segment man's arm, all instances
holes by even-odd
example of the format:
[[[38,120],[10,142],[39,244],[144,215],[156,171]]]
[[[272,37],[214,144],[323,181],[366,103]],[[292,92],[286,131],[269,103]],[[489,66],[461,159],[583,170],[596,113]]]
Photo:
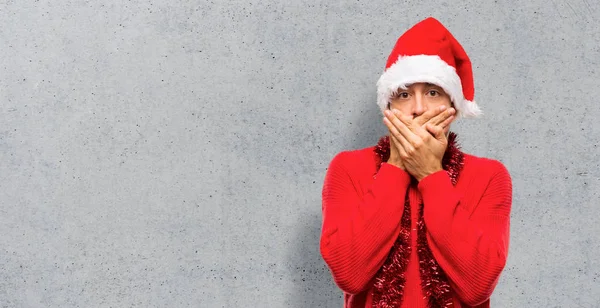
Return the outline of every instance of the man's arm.
[[[372,183],[364,195],[359,192],[346,169],[352,162],[344,163],[345,156],[343,151],[334,157],[326,174],[322,194],[322,204],[323,220],[320,244],[320,252],[331,271],[336,284],[346,293],[355,294],[365,290],[371,280],[383,264],[400,231],[400,223],[404,207],[404,200],[407,188],[410,182],[410,175],[396,166],[383,162]]]
[[[424,218],[427,229],[428,244],[435,258],[449,278],[454,290],[462,301],[469,305],[475,306],[489,299],[499,279],[500,274],[506,264],[509,242],[509,223],[512,198],[512,183],[508,172],[502,164],[495,162],[495,171],[488,184],[483,195],[477,204],[462,204],[461,196],[452,184],[448,174],[444,171],[437,172],[426,177],[419,183],[418,187],[423,197],[424,207]],[[466,208],[475,210],[467,212]]]

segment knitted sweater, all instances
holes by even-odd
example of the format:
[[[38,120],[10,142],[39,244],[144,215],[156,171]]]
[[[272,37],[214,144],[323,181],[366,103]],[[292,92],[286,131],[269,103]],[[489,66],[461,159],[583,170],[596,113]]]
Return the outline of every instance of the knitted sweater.
[[[320,244],[320,251],[333,276],[335,282],[344,293],[344,308],[371,307],[373,279],[384,262],[400,232],[400,225],[407,189],[411,206],[411,228],[412,252],[405,275],[406,282],[402,307],[413,308],[427,307],[420,285],[418,256],[416,250],[417,233],[416,226],[419,201],[424,203],[424,220],[427,227],[427,241],[434,257],[447,275],[454,294],[454,307],[490,307],[490,298],[506,262],[509,244],[509,222],[512,199],[512,183],[507,169],[498,161],[464,154],[464,166],[460,173],[456,186],[453,185],[446,171],[440,171],[426,177],[417,183],[407,172],[384,161],[376,175],[376,155],[372,146],[364,149],[339,152],[332,160],[326,173],[322,193],[322,206],[323,220]]]

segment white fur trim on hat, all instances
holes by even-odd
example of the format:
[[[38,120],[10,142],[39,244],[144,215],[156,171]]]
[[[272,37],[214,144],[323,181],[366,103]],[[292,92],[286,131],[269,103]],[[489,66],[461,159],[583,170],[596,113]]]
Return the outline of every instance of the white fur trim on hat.
[[[400,56],[397,61],[382,74],[377,83],[377,103],[383,113],[386,108],[392,94],[400,88],[406,89],[411,84],[419,82],[425,82],[434,84],[440,87],[448,94],[456,109],[459,116],[466,117],[477,117],[481,115],[482,111],[474,101],[469,101],[464,98],[460,77],[458,75],[455,68],[449,65],[437,55],[415,55],[413,56]]]

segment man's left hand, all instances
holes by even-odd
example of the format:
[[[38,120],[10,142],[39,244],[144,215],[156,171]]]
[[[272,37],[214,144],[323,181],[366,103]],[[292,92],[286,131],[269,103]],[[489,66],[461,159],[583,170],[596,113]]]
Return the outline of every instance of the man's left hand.
[[[396,114],[390,113],[386,115],[387,119],[386,124],[391,133],[399,140],[403,150],[400,151],[400,156],[408,173],[412,175],[419,181],[429,175],[438,171],[442,170],[442,159],[447,147],[448,142],[443,128],[439,125],[426,124],[424,128],[416,121],[409,116],[402,114],[399,110],[394,110]]]

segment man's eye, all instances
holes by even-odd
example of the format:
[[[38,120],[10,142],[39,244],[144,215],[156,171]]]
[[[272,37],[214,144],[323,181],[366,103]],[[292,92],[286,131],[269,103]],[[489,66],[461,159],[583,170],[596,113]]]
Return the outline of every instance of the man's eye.
[[[403,92],[399,94],[398,97],[401,98],[408,98],[408,96],[409,96],[407,92]]]
[[[430,90],[429,93],[432,97],[433,96],[439,95],[439,92],[435,90]]]

